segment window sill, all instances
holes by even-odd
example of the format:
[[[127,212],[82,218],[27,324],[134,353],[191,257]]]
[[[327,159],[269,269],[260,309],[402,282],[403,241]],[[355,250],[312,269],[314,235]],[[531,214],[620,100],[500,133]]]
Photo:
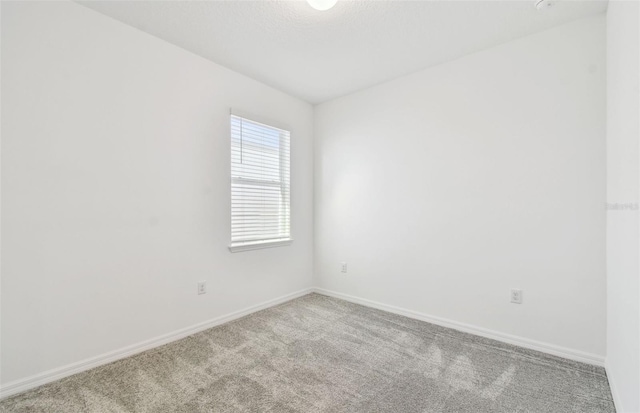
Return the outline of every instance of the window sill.
[[[230,245],[229,249],[231,253],[246,251],[268,248],[278,247],[291,245],[294,239],[286,239],[282,240],[263,242],[246,243],[240,244]]]

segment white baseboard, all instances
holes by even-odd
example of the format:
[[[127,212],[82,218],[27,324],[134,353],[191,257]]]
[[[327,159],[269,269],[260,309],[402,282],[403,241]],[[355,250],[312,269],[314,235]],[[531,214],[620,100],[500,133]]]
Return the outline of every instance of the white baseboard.
[[[64,366],[49,370],[29,377],[8,383],[0,387],[0,399],[64,378],[126,357],[172,342],[196,333],[228,322],[267,308],[283,303],[313,292],[313,288],[309,288],[289,294],[225,315],[188,327],[148,340],[113,351]]]
[[[602,367],[605,367],[605,361],[603,356],[572,349],[504,333],[455,321],[393,306],[354,296],[320,288],[314,288],[315,292],[340,299],[415,319],[464,332],[492,339],[514,345],[568,359]]]
[[[619,396],[619,392],[618,392],[615,380],[610,373],[611,369],[610,369],[608,360],[605,360],[605,368],[610,389],[616,412],[622,412],[622,405]]]

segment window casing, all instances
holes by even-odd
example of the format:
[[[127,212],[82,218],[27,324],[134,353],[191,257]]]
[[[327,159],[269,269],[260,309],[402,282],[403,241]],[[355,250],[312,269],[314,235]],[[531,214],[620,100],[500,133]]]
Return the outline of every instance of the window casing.
[[[291,243],[290,172],[290,132],[231,114],[231,241],[230,250],[234,252],[244,250],[287,245]]]

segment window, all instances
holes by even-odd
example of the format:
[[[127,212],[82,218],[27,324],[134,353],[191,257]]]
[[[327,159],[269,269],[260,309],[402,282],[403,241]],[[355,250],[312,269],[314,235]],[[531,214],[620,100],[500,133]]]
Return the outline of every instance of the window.
[[[231,114],[231,243],[230,248],[231,252],[260,248],[287,245],[291,243],[290,219],[290,135],[287,131]]]

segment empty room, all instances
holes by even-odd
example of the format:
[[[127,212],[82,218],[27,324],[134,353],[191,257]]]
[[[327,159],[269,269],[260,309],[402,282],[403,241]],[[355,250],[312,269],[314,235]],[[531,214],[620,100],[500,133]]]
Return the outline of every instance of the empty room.
[[[0,413],[206,413],[210,412],[321,413],[640,413],[640,3],[635,0],[190,0],[2,1],[0,10]]]

